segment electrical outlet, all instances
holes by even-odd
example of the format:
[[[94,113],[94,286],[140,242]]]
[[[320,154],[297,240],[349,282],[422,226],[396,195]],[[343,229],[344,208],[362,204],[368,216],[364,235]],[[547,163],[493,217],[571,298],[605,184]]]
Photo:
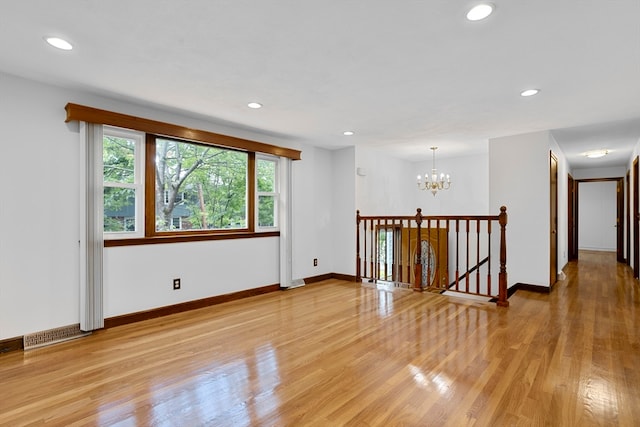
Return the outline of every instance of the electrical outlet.
[[[318,266],[318,260],[319,259],[315,258],[313,260],[313,266]]]
[[[173,279],[173,288],[174,290],[178,290],[181,289],[181,279],[179,278],[175,278],[177,279]]]

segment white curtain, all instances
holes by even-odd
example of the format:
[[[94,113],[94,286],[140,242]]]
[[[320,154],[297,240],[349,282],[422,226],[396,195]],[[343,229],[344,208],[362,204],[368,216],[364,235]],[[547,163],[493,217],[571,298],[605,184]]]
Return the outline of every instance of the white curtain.
[[[281,156],[279,164],[279,182],[280,186],[279,203],[279,207],[278,211],[279,215],[280,243],[280,286],[284,288],[293,286],[292,273],[292,234],[291,177],[291,159]]]
[[[104,328],[103,297],[103,177],[102,164],[103,138],[102,125],[80,122],[80,215],[79,227],[80,265],[80,330],[86,331]]]

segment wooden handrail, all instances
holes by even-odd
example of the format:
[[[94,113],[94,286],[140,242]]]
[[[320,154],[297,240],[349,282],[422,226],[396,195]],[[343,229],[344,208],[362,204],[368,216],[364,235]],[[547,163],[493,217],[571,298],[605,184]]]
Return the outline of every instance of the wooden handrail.
[[[356,278],[359,283],[364,279],[371,281],[388,281],[410,285],[415,291],[452,291],[495,298],[499,306],[507,306],[506,233],[507,218],[506,207],[502,206],[499,215],[459,215],[425,216],[419,207],[413,216],[390,215],[386,216],[365,216],[356,211]],[[500,224],[499,247],[499,257],[492,253],[492,222]],[[496,278],[492,273],[492,259],[499,262],[499,272]],[[422,253],[424,240],[429,241],[426,252]],[[486,273],[486,281],[481,280],[481,274]],[[449,277],[455,278],[450,283]]]

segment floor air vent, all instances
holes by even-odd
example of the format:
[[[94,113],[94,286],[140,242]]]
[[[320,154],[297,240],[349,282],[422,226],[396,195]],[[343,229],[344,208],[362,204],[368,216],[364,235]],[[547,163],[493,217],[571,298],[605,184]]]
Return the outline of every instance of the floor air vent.
[[[80,325],[76,324],[34,333],[23,336],[24,348],[26,350],[33,349],[44,346],[62,342],[82,337],[90,334],[90,332],[84,332],[80,330]]]

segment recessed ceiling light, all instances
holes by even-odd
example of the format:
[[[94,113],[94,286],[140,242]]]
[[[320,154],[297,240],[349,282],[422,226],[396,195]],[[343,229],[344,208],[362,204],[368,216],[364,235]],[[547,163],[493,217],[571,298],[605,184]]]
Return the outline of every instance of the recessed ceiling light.
[[[483,3],[477,5],[470,9],[466,16],[468,20],[473,21],[478,21],[487,18],[493,11],[496,7],[491,3]]]
[[[599,158],[603,157],[609,153],[609,151],[605,149],[600,149],[602,150],[595,150],[584,153],[585,156],[592,159]]]
[[[248,107],[254,109],[258,109],[262,107],[262,104],[257,102],[251,102],[247,104]]]
[[[355,134],[354,133],[353,131],[345,131],[344,130],[343,135],[347,136],[351,136]]]
[[[535,95],[539,93],[541,91],[538,89],[529,89],[521,92],[520,95],[523,97],[527,97]]]
[[[56,37],[45,37],[45,41],[52,46],[57,48],[63,50],[69,51],[73,49],[73,46],[67,41],[63,39]]]

